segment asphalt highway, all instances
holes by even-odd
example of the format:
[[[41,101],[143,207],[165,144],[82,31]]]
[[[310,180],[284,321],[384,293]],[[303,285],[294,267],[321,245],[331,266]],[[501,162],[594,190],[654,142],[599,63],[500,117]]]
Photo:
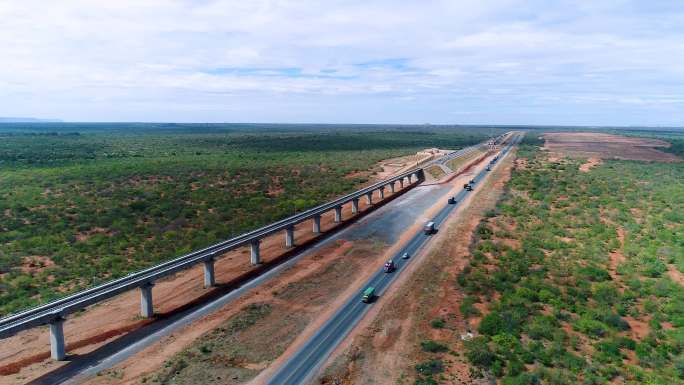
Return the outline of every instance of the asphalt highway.
[[[432,236],[424,233],[421,229],[393,258],[396,268],[392,273],[386,273],[382,270],[378,271],[371,277],[357,294],[350,297],[340,309],[288,360],[281,366],[267,382],[268,385],[284,385],[305,384],[334,349],[363,317],[373,304],[361,302],[362,291],[369,287],[374,287],[377,296],[381,296],[411,261],[413,256],[427,243]],[[469,192],[464,189],[455,196],[456,204],[448,204],[445,199],[445,205],[432,220],[438,230],[452,211],[458,207]],[[512,137],[512,142],[499,153],[499,162],[518,141]],[[486,176],[489,171],[483,170],[473,178],[475,184],[480,183]],[[408,253],[410,257],[406,260],[401,258],[404,253]]]

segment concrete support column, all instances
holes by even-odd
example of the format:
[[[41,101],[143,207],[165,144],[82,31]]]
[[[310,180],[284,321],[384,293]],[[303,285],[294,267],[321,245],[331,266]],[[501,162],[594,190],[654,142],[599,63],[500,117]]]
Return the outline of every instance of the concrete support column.
[[[150,318],[154,315],[153,304],[152,289],[154,284],[150,282],[144,284],[140,286],[141,296],[141,316],[145,318]]]
[[[359,210],[359,200],[358,198],[354,198],[353,200],[352,198],[352,214],[358,214]]]
[[[285,243],[286,247],[293,247],[294,245],[294,226],[291,226],[286,228],[285,237]]]
[[[250,243],[250,254],[251,258],[250,258],[252,266],[253,265],[257,265],[261,263],[260,260],[260,240],[255,240]]]
[[[396,192],[395,185],[396,182],[392,182],[391,184],[390,182],[390,191],[393,195]]]
[[[204,287],[207,288],[215,286],[215,271],[214,267],[215,261],[214,257],[209,259],[203,262],[204,268]]]
[[[340,223],[342,220],[342,206],[336,206],[334,210],[334,222],[336,223]]]
[[[50,334],[51,357],[53,360],[60,361],[66,357],[64,336],[63,329],[63,324],[65,320],[63,317],[59,316],[50,322],[49,326]]]
[[[313,233],[320,233],[321,231],[321,216],[319,215],[314,215],[312,219],[313,219]]]
[[[405,188],[404,187],[404,178],[402,178],[399,180],[400,188],[401,189]]]
[[[372,205],[373,201],[372,203],[372,192],[370,192],[366,194],[367,201],[368,205]]]
[[[414,174],[409,174],[407,178],[408,179],[408,183],[411,184],[412,182],[412,175]]]
[[[385,189],[383,185],[379,190],[379,195],[381,200],[385,198],[385,191],[384,191]]]

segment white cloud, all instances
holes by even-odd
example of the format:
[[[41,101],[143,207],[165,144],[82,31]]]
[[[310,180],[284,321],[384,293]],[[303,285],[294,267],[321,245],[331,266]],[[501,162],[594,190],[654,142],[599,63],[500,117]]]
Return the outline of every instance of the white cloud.
[[[684,98],[684,8],[679,1],[659,2],[657,6],[638,1],[602,2],[554,2],[507,0],[483,1],[268,1],[93,1],[65,0],[57,2],[0,0],[0,115],[51,117],[73,120],[204,121],[247,121],[452,122],[454,111],[468,122],[587,124],[684,124],[684,114],[677,109]],[[363,63],[386,63],[381,65],[359,65]]]

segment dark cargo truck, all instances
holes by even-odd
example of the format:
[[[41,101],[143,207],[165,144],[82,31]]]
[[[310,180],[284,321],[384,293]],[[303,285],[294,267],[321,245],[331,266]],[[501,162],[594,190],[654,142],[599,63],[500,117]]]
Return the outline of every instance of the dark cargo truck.
[[[390,260],[385,263],[383,269],[385,273],[389,273],[395,270],[396,268],[396,266],[393,260],[390,259]]]

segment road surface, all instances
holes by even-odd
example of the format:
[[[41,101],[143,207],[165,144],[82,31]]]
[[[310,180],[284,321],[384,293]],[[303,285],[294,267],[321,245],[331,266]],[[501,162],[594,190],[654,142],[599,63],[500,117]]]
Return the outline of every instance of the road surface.
[[[363,317],[372,305],[361,301],[362,291],[369,287],[374,287],[378,296],[382,295],[410,262],[411,258],[403,259],[404,252],[413,257],[432,237],[421,230],[400,250],[396,254],[393,259],[397,267],[393,273],[386,273],[381,270],[377,272],[368,280],[359,293],[349,298],[341,308],[288,360],[276,371],[266,384],[271,385],[286,385],[305,384],[334,349]],[[452,211],[458,207],[469,192],[463,190],[456,195],[456,204],[446,204],[432,220],[437,228],[444,222]],[[503,158],[517,141],[514,138],[512,143],[507,146],[500,152],[499,159]],[[483,170],[472,179],[478,184],[489,172]]]

